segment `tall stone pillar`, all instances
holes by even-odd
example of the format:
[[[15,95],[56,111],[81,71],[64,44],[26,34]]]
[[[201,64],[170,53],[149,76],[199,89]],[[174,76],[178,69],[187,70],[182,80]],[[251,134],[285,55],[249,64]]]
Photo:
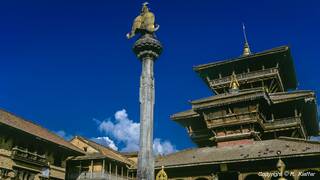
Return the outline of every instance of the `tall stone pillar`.
[[[153,143],[153,128],[155,92],[154,87],[154,62],[158,57],[161,53],[162,49],[161,43],[157,40],[153,34],[147,33],[143,35],[135,42],[133,50],[137,56],[141,61],[142,65],[142,71],[140,79],[140,99],[139,97],[140,105],[140,147],[138,159],[138,172],[137,176],[139,180],[154,180],[154,168]]]
[[[153,126],[155,93],[154,86],[154,61],[158,58],[162,51],[162,47],[161,43],[157,39],[155,35],[155,31],[159,30],[159,25],[155,25],[155,18],[154,14],[150,11],[148,7],[148,3],[144,3],[142,7],[141,12],[135,19],[133,23],[132,30],[127,35],[128,40],[133,37],[137,34],[140,35],[134,45],[133,50],[134,52],[141,61],[142,65],[142,71],[140,81],[140,95],[139,99],[140,103],[140,146],[138,158],[138,165],[137,180],[154,180],[154,168],[153,143]]]

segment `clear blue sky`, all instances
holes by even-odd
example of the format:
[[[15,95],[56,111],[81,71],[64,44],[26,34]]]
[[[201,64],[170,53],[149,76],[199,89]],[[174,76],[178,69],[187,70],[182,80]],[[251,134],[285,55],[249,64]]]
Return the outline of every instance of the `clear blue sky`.
[[[63,130],[72,135],[79,134],[88,137],[100,136],[94,118],[101,120],[113,117],[116,111],[126,109],[130,119],[139,122],[139,106],[138,97],[139,89],[140,63],[131,51],[133,40],[129,41],[124,36],[130,30],[133,18],[139,13],[143,1],[133,0],[77,0],[73,1],[57,0],[19,1],[0,1],[0,107],[35,122],[53,131]],[[201,1],[187,0],[150,0],[150,7],[156,14],[157,21],[161,26],[157,34],[164,46],[164,52],[155,65],[156,90],[155,123],[155,137],[170,140],[179,150],[193,146],[184,129],[169,119],[169,115],[191,108],[187,101],[211,95],[209,90],[193,70],[191,66],[237,56],[242,53],[243,40],[241,23],[245,22],[252,51],[257,52],[282,45],[291,45],[300,89],[313,89],[318,93],[320,86],[319,72],[320,58],[319,48],[320,38],[320,3],[316,1],[273,0],[263,1],[221,1],[205,0]]]

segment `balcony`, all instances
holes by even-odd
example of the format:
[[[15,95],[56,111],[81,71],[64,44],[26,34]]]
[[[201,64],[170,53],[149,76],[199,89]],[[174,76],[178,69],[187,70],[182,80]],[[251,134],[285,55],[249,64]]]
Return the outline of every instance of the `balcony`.
[[[218,127],[236,125],[245,124],[258,122],[260,125],[264,123],[262,122],[265,121],[265,118],[262,113],[254,111],[252,112],[247,112],[238,114],[234,113],[216,117],[214,117],[209,114],[205,114],[204,117],[206,123],[208,128],[214,128]]]
[[[276,119],[273,121],[264,123],[263,126],[265,130],[265,132],[271,131],[276,129],[285,128],[296,127],[300,125],[301,124],[301,120],[299,116],[297,117],[290,117],[278,119]]]
[[[257,80],[266,79],[278,78],[279,82],[281,82],[280,76],[279,73],[278,68],[269,68],[267,69],[255,71],[239,74],[236,75],[237,79],[240,84],[246,82],[244,83],[256,82]],[[208,82],[211,88],[216,89],[227,87],[229,86],[231,79],[230,75],[225,77],[216,79],[208,79]],[[280,87],[283,87],[281,83]]]
[[[28,163],[37,165],[42,166],[47,166],[48,164],[48,160],[47,162],[46,156],[37,154],[38,153],[30,152],[27,150],[21,148],[15,147],[11,149],[13,150],[12,151],[11,158],[14,160],[22,161]]]

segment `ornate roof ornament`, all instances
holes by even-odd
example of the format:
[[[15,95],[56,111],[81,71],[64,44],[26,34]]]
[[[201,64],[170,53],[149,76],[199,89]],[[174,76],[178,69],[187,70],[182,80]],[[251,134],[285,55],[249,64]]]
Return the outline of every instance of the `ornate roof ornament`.
[[[251,51],[249,45],[246,34],[245,26],[246,25],[242,24],[243,28],[243,33],[245,42],[242,56],[246,56],[251,55]]]
[[[240,84],[239,83],[236,76],[235,72],[233,72],[231,76],[231,80],[230,84],[229,88],[230,86],[230,92],[238,92]]]
[[[127,38],[129,39],[133,37],[138,33],[142,34],[140,35],[148,34],[152,34],[159,29],[159,25],[156,25],[155,22],[155,17],[153,13],[149,10],[148,5],[150,3],[146,2],[144,2],[142,7],[140,15],[137,16],[134,20],[131,32],[127,33]]]
[[[280,174],[280,178],[277,180],[285,180],[287,179],[283,177],[285,172],[286,165],[285,164],[281,159],[280,157],[281,153],[281,151],[278,151],[277,154],[279,157],[279,159],[277,163],[277,168]]]
[[[165,171],[164,170],[164,166],[160,167],[163,168],[157,173],[156,177],[156,180],[168,180],[168,177]]]

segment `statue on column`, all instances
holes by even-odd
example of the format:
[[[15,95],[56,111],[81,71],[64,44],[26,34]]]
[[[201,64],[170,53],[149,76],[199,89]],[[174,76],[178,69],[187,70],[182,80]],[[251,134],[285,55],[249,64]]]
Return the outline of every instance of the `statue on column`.
[[[135,36],[137,34],[141,34],[135,42],[133,46],[133,51],[141,62],[142,64],[142,69],[140,81],[140,91],[139,95],[140,109],[140,129],[139,152],[138,158],[137,177],[138,180],[154,180],[154,157],[152,149],[153,136],[154,112],[154,98],[155,94],[154,89],[154,61],[158,58],[162,51],[162,46],[159,40],[156,37],[154,32],[158,30],[159,26],[155,24],[155,17],[153,13],[149,11],[149,8],[147,7],[148,3],[144,3],[141,11],[140,15],[135,18],[132,28],[131,32],[127,34],[127,38],[129,39]],[[163,176],[160,180],[165,180]]]
[[[147,5],[149,4],[146,1],[143,5],[140,15],[137,16],[134,21],[133,24],[131,32],[127,33],[127,38],[129,39],[133,37],[138,33],[145,34],[143,33],[148,33],[152,34],[159,29],[159,25],[156,25],[155,22],[155,17],[153,13],[151,12],[150,11]]]

